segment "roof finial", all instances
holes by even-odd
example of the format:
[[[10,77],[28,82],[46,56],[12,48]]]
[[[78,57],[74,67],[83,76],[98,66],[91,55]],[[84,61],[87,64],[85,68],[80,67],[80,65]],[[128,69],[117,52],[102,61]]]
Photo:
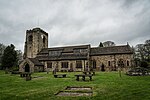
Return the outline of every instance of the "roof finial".
[[[128,47],[129,45],[129,43],[127,42]]]

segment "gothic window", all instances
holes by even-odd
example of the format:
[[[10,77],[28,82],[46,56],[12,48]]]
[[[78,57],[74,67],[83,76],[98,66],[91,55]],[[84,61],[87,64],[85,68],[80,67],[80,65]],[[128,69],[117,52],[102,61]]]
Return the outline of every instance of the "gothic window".
[[[47,62],[47,68],[52,68],[52,62]]]
[[[94,59],[93,64],[93,69],[96,69],[96,61]]]
[[[119,67],[124,67],[124,64],[123,59],[119,59],[118,64]]]
[[[111,62],[109,60],[108,62],[108,66],[111,66]]]
[[[44,35],[43,39],[43,43],[45,43],[45,39],[46,39]]]
[[[129,66],[129,61],[127,59],[127,66]]]
[[[33,36],[31,34],[28,38],[28,41],[31,42],[33,41]]]
[[[78,61],[76,61],[76,68],[82,68],[82,61],[80,60]]]
[[[62,68],[68,68],[68,62],[62,62],[61,64]]]

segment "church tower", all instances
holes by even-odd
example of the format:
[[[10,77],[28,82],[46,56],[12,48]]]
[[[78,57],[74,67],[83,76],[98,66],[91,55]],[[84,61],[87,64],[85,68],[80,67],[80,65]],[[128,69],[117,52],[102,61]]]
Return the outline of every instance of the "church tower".
[[[41,29],[39,28],[34,28],[30,30],[27,30],[26,33],[26,39],[24,49],[24,59],[27,58],[35,58],[37,54],[38,53],[44,48],[48,48],[48,33],[47,33]]]

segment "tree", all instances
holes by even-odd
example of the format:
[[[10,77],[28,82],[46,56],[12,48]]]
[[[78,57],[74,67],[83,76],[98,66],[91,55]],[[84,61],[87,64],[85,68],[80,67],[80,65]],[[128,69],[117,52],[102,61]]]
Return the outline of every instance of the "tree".
[[[21,50],[16,50],[18,62],[19,65],[19,61],[20,63],[23,59],[23,54]]]
[[[144,50],[144,44],[137,44],[135,47],[135,52],[136,56],[135,54],[136,58],[138,58],[142,61],[144,61],[145,57]]]
[[[0,44],[0,64],[1,66],[2,56],[3,54],[6,47],[6,46],[1,43]]]
[[[146,58],[145,58],[149,63],[150,61],[150,40],[146,40],[144,45],[144,49]]]
[[[12,43],[9,47],[8,45],[4,51],[4,53],[2,57],[2,65],[3,69],[9,70],[8,69],[12,68],[12,67],[17,65],[17,52],[15,51],[15,47]]]
[[[103,46],[106,47],[115,46],[115,43],[111,41],[105,41],[107,42],[103,42]]]
[[[137,44],[135,47],[135,58],[133,58],[137,61],[136,64],[137,62],[139,66],[139,63],[141,67],[147,67],[148,62],[150,62],[150,40],[146,40],[144,44]],[[147,64],[146,65],[146,63],[147,63]]]
[[[100,41],[99,47],[103,47],[103,43],[101,42]]]

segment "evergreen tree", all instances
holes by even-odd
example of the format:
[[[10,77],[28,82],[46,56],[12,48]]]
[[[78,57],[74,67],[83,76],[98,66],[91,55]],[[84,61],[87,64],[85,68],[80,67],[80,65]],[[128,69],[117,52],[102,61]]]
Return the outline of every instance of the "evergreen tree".
[[[15,51],[15,47],[12,43],[9,47],[8,45],[4,51],[4,53],[2,57],[2,65],[3,69],[7,69],[5,70],[12,68],[13,66],[17,66],[17,59],[18,61],[17,56],[17,52]]]

